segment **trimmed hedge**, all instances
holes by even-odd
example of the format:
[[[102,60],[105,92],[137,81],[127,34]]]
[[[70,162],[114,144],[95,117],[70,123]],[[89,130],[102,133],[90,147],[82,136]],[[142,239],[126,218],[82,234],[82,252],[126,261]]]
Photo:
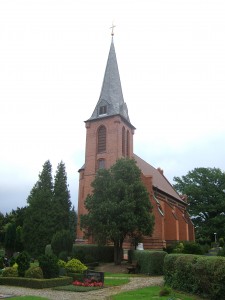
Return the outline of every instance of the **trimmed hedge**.
[[[89,245],[83,244],[84,245],[78,244],[73,244],[72,253],[72,258],[76,258],[80,260],[82,263],[99,262],[114,262],[114,247],[112,246],[100,246],[93,244]],[[46,245],[45,250],[45,254],[51,254],[53,253],[51,247],[51,245]]]
[[[184,254],[170,254],[165,257],[164,266],[164,276],[165,284],[170,286],[175,289],[199,295],[208,297],[212,300],[223,300],[225,296],[225,258],[221,257],[214,257]]]
[[[66,277],[47,279],[37,279],[18,277],[0,277],[0,285],[18,286],[37,289],[49,288],[59,286],[68,285],[72,283],[73,279],[70,277]]]
[[[154,275],[163,275],[163,271],[164,259],[167,254],[165,251],[157,251],[141,250],[143,251],[137,250],[129,250],[128,257],[133,261],[137,261],[139,268],[139,272],[143,274]]]

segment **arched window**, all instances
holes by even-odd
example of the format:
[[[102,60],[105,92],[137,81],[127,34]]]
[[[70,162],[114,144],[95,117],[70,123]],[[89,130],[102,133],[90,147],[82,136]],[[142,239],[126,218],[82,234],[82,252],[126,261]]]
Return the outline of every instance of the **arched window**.
[[[127,139],[126,150],[126,154],[128,158],[130,155],[130,134],[128,130],[127,131]]]
[[[98,144],[97,149],[99,154],[100,153],[106,151],[106,130],[105,126],[100,126],[98,130]]]
[[[122,131],[122,155],[125,156],[125,129],[123,126]]]
[[[105,160],[103,159],[99,159],[98,162],[98,167],[97,165],[98,169],[104,169],[105,167]]]

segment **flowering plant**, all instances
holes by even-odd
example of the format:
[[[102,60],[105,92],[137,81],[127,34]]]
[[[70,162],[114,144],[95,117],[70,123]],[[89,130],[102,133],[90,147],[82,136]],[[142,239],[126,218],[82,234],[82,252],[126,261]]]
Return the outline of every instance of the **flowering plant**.
[[[103,282],[100,282],[94,281],[91,279],[86,279],[82,282],[77,280],[73,282],[73,285],[77,286],[92,287],[103,287]]]

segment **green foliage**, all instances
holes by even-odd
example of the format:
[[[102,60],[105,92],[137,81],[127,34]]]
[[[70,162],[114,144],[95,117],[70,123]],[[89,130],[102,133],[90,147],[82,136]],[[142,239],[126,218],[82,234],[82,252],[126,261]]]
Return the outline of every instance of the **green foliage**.
[[[59,253],[58,258],[65,261],[68,261],[68,252],[67,251],[63,251]]]
[[[25,275],[25,278],[34,278],[41,279],[43,278],[43,274],[42,269],[38,266],[34,266],[30,267],[27,271],[26,269]]]
[[[53,255],[53,251],[51,247],[51,244],[47,244],[49,245],[46,245],[45,250],[45,255]]]
[[[177,244],[173,250],[172,252],[175,253],[183,253],[184,249],[184,245],[181,241],[180,243],[177,243]]]
[[[75,258],[79,259],[82,263],[86,263],[90,262],[89,259],[90,255],[92,257],[94,261],[99,262],[113,262],[114,258],[114,249],[112,246],[108,246],[88,245],[82,245],[74,244],[73,247],[72,253],[72,257]]]
[[[18,277],[18,272],[17,268],[12,267],[8,267],[4,269],[2,273],[2,276],[5,277]]]
[[[67,262],[65,267],[68,272],[81,273],[86,270],[87,270],[87,267],[83,264],[77,259],[72,259]]]
[[[165,283],[175,289],[184,291],[209,297],[212,300],[224,300],[225,288],[224,282],[225,278],[225,258],[219,257],[207,257],[195,255],[175,254],[170,254],[165,257],[164,266],[164,277]]]
[[[219,247],[223,247],[225,244],[224,239],[223,238],[219,238]]]
[[[69,230],[63,230],[56,232],[53,236],[51,242],[51,247],[53,251],[54,254],[58,256],[60,252],[65,251],[67,254],[67,256],[71,253],[73,244],[73,241],[71,236]]]
[[[39,265],[41,268],[42,269],[44,278],[48,279],[51,278],[55,278],[59,276],[59,271],[58,260],[56,256],[54,255],[43,255],[39,257]]]
[[[219,250],[218,255],[219,256],[224,256],[225,258],[225,245],[223,248]]]
[[[201,248],[200,244],[193,242],[184,242],[184,246],[183,253],[188,254],[197,254],[201,255],[204,254],[202,247]]]
[[[44,252],[45,246],[50,243],[52,236],[54,232],[53,219],[53,213],[52,200],[53,194],[52,171],[52,167],[50,161],[46,161],[43,166],[43,170],[39,175],[39,179],[33,187],[27,200],[28,205],[25,216],[23,228],[23,237],[25,249],[32,255],[36,257]]]
[[[9,278],[1,277],[0,278],[0,285],[19,286],[30,288],[39,289],[47,288],[51,288],[57,286],[59,286],[68,285],[72,283],[72,278],[70,277],[57,278],[49,279],[45,279],[27,278],[21,277],[17,278],[13,278],[7,277]]]
[[[12,265],[13,267],[16,262],[16,258],[13,256],[12,256],[9,261],[10,268]]]
[[[129,256],[131,256],[131,260],[133,261],[137,261],[139,268],[139,272],[143,274],[147,274],[152,276],[159,275],[163,275],[164,258],[168,254],[164,251],[155,251],[141,250],[143,251],[137,250],[129,250]]]
[[[6,225],[8,226],[7,227],[5,237],[4,245],[5,247],[5,251],[10,258],[15,250],[16,231],[16,227],[15,223],[10,223]]]
[[[85,206],[88,212],[86,215],[81,216],[81,227],[86,230],[86,232],[93,235],[95,239],[99,244],[103,244],[107,241],[113,242],[115,251],[114,261],[118,265],[121,261],[122,247],[124,239],[127,235],[131,235],[135,232],[148,235],[153,232],[154,218],[151,212],[152,208],[147,190],[141,180],[141,172],[134,160],[126,158],[127,159],[121,158],[109,170],[103,169],[98,170],[95,180],[92,182],[93,194],[88,196],[85,202]]]
[[[18,264],[18,273],[20,277],[24,277],[25,273],[26,270],[29,269],[30,265],[30,258],[27,252],[25,251],[22,252],[18,255],[16,259],[16,263]]]
[[[53,219],[55,232],[57,232],[63,230],[69,230],[70,214],[71,204],[70,197],[70,193],[68,187],[66,170],[65,165],[62,161],[58,164],[57,168],[54,182],[53,195],[53,204],[52,204],[54,208],[54,221]]]
[[[165,296],[167,296],[171,294],[172,290],[170,287],[165,286],[163,287],[162,287],[159,293],[159,295],[160,297]]]
[[[179,177],[175,177],[174,180],[176,183],[174,186],[177,191],[188,196],[189,206],[189,213],[193,216],[192,220],[195,226],[196,230],[196,234],[197,238],[210,238],[212,242],[214,239],[214,233],[216,232],[218,237],[223,237],[225,230],[224,216],[225,206],[225,173],[219,169],[215,168],[195,168],[194,170],[189,172],[186,176]]]
[[[58,266],[61,268],[65,268],[66,264],[66,262],[60,259],[58,261]]]

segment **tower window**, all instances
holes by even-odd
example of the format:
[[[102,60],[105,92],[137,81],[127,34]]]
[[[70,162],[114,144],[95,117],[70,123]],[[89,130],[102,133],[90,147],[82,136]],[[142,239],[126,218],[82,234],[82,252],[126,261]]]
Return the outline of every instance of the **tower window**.
[[[104,169],[105,167],[105,160],[103,159],[99,159],[98,162],[98,169]]]
[[[125,129],[123,126],[122,131],[122,155],[125,156]]]
[[[107,107],[105,104],[104,106],[100,106],[99,111],[99,115],[107,114]]]
[[[106,130],[105,126],[100,126],[98,130],[98,144],[97,149],[99,154],[100,153],[106,151]]]
[[[126,154],[129,158],[130,156],[130,135],[128,130],[127,132],[127,146],[126,144],[127,148],[126,146],[126,151],[127,153]]]

